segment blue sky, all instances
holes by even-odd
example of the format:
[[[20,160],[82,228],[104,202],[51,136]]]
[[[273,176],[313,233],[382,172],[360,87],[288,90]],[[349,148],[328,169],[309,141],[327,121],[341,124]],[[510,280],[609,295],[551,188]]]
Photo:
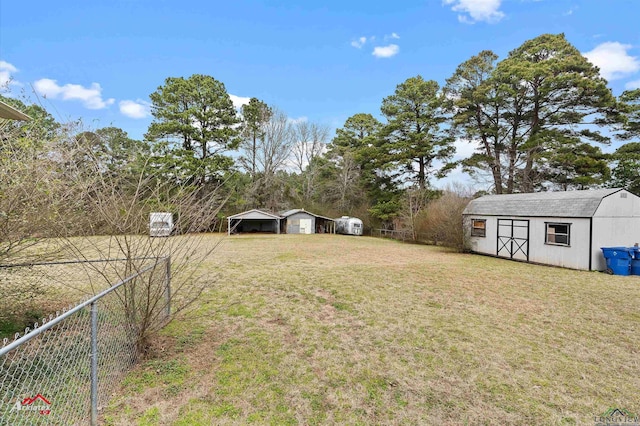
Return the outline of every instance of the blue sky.
[[[168,77],[190,76],[195,73],[208,74],[223,82],[237,103],[254,96],[285,111],[291,118],[303,118],[329,126],[333,130],[359,111],[379,115],[380,102],[407,78],[417,75],[443,83],[459,64],[485,48],[495,51],[502,59],[526,40],[544,33],[565,33],[568,40],[600,67],[616,95],[626,88],[640,87],[640,0],[402,0],[395,2],[333,1],[313,2],[237,0],[233,1],[175,1],[117,0],[97,2],[59,0],[55,2],[0,2],[0,80],[14,96],[35,91],[44,96],[43,104],[58,120],[65,121],[81,118],[88,129],[114,125],[127,130],[132,137],[141,138],[151,121],[148,111],[148,96]]]

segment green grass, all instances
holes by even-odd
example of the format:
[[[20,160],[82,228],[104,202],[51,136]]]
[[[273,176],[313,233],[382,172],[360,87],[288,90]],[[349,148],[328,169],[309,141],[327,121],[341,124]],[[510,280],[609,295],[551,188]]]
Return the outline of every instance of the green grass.
[[[324,424],[593,424],[593,417],[614,406],[640,413],[640,370],[638,344],[640,333],[640,277],[620,277],[525,264],[475,255],[453,253],[442,248],[404,244],[387,240],[321,235],[231,237],[205,267],[221,275],[197,303],[194,316],[172,322],[160,336],[164,350],[158,358],[141,365],[129,375],[107,413],[109,424],[275,424],[319,425]]]
[[[23,334],[26,327],[31,326],[36,322],[40,323],[42,317],[46,316],[47,313],[39,310],[30,310],[19,316],[8,317],[0,320],[0,339],[7,337],[8,338],[14,336],[16,332]]]
[[[183,387],[190,370],[190,366],[180,359],[169,359],[167,360],[155,360],[149,361],[143,364],[137,374],[128,376],[123,383],[125,387],[131,392],[138,393],[148,388],[162,388],[164,395],[173,396]]]

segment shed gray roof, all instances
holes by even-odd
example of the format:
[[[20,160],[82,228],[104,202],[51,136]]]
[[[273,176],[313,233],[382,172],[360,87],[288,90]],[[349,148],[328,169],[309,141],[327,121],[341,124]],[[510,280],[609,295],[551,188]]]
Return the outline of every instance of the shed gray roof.
[[[514,216],[547,217],[592,217],[595,213],[603,198],[622,190],[621,188],[573,191],[528,193],[493,195],[483,196],[470,202],[462,214],[469,215]]]
[[[317,218],[333,221],[335,219],[333,219],[323,216],[307,211],[304,209],[292,209],[281,213],[281,216],[285,218],[300,212],[306,213]]]
[[[312,213],[308,212],[307,212],[303,209],[292,209],[285,211],[280,213],[280,214],[282,217],[286,217],[290,216],[299,212],[305,212],[309,214],[313,215]]]

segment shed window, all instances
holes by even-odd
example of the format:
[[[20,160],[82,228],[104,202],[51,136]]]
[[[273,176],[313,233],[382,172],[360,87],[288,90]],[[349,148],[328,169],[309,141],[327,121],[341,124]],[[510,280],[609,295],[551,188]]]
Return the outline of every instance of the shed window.
[[[471,235],[473,236],[482,237],[486,237],[486,220],[484,219],[472,219],[472,226]]]
[[[546,238],[545,242],[548,244],[570,246],[570,223],[550,223],[546,222]]]

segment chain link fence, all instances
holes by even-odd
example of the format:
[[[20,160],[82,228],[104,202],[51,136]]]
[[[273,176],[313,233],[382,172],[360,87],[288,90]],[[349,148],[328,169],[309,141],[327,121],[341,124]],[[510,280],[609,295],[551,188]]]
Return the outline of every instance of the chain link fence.
[[[165,257],[134,267],[131,275],[82,303],[66,311],[43,319],[21,337],[17,335],[12,341],[4,339],[0,348],[0,425],[52,425],[97,424],[99,410],[108,403],[109,398],[128,369],[135,363],[140,352],[141,337],[147,330],[160,328],[168,319],[170,312],[170,257]]]

